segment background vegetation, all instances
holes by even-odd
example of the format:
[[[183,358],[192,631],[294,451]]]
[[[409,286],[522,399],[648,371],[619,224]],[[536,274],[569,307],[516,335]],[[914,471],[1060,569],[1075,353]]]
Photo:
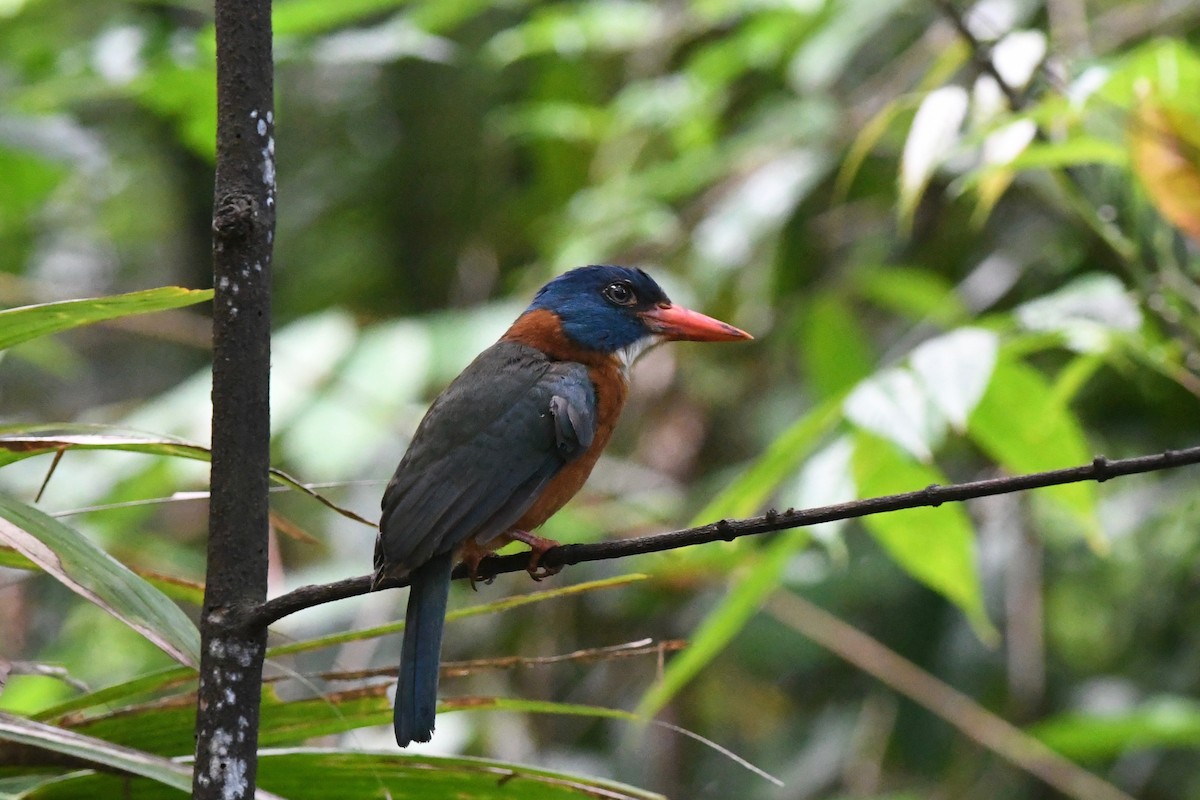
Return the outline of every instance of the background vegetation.
[[[987,0],[972,7],[892,0],[523,3],[458,0],[279,0],[276,6],[278,180],[273,417],[275,464],[370,519],[380,492],[430,398],[513,318],[539,284],[570,266],[601,261],[646,266],[676,299],[754,332],[751,346],[661,348],[642,360],[619,436],[582,495],[545,527],[549,537],[588,541],[956,481],[1187,446],[1197,441],[1200,199],[1200,7],[1190,3]],[[1039,781],[806,636],[814,618],[788,601],[805,596],[1130,795],[1151,800],[1200,795],[1200,622],[1194,469],[1009,496],[628,561],[576,567],[536,588],[517,575],[451,598],[454,609],[480,608],[447,628],[447,660],[550,656],[653,639],[665,654],[539,664],[468,664],[442,682],[446,713],[426,754],[481,756],[499,761],[422,760],[438,769],[408,769],[391,752],[387,690],[400,639],[371,628],[399,619],[403,593],[389,592],[312,609],[276,625],[261,743],[278,749],[263,758],[260,785],[289,797],[402,796],[431,788],[492,797],[499,763],[522,764],[525,797],[570,795],[564,775],[611,779],[676,797],[1038,798],[1055,795]],[[7,423],[0,517],[49,543],[85,585],[147,588],[160,645],[67,588],[15,549],[0,550],[0,676],[8,675],[0,700],[0,797],[153,796],[174,779],[165,761],[154,785],[22,761],[15,720],[34,720],[171,758],[192,752],[189,675],[187,630],[158,602],[164,592],[194,617],[203,571],[205,455],[173,443],[208,441],[207,324],[198,310],[126,315],[204,298],[170,294],[47,312],[64,328],[98,316],[112,321],[55,336],[12,311],[0,375],[0,411]],[[0,0],[0,297],[9,307],[172,285],[208,287],[215,84],[211,19],[204,2]],[[295,492],[280,492],[274,507],[273,580],[277,590],[368,572],[374,532]],[[713,748],[662,726],[645,728],[596,707],[654,715],[729,749],[785,781],[780,789]],[[40,492],[53,457],[16,436],[79,437]],[[499,613],[499,598],[574,589]],[[96,574],[100,547],[135,571]]]

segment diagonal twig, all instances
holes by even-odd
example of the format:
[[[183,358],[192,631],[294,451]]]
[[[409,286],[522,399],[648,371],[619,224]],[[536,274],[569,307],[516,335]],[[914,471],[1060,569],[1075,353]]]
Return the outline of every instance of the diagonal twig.
[[[1101,482],[1116,477],[1175,468],[1200,463],[1200,446],[1116,460],[1097,455],[1090,464],[1050,471],[945,485],[933,485],[916,491],[859,500],[804,510],[769,511],[760,516],[737,520],[722,520],[701,526],[659,534],[588,544],[570,544],[553,547],[542,554],[539,564],[552,569],[575,564],[661,552],[689,546],[814,525],[820,523],[920,507],[935,507],[945,503],[1085,481]],[[305,586],[234,614],[229,621],[235,626],[261,628],[295,612],[324,603],[360,595],[371,591],[372,576],[366,575],[327,584]],[[530,559],[526,552],[485,558],[478,565],[476,579],[487,580],[497,575],[526,570]],[[397,588],[408,584],[404,580],[385,581],[380,588]],[[460,564],[453,573],[455,579],[467,578],[467,570]]]
[[[777,592],[767,601],[766,610],[781,623],[813,641],[948,722],[970,738],[1066,795],[1077,800],[1134,800],[1131,796],[1076,764],[892,650],[862,631],[806,600],[789,592]]]
[[[35,504],[40,502],[45,491],[50,481],[62,459],[66,448],[59,448],[56,452],[49,468],[39,488],[34,500]]]
[[[952,0],[932,0],[933,3],[950,22],[967,45],[976,68],[990,76],[996,83],[1014,112],[1021,110],[1025,104],[1025,94],[1007,83],[1001,75],[992,58],[990,45],[980,40],[971,30],[964,16],[954,4]]]
[[[587,664],[675,652],[686,648],[688,642],[676,639],[659,641],[646,639],[623,644],[582,649],[570,652],[546,656],[504,656],[458,661],[447,661],[439,664],[443,677],[460,677],[487,670],[514,670],[568,663]],[[336,670],[303,674],[305,678],[329,681],[358,681],[387,676],[394,683],[396,670],[394,664],[383,667],[354,670]],[[288,680],[294,678],[294,674],[281,674],[264,678],[265,683]]]

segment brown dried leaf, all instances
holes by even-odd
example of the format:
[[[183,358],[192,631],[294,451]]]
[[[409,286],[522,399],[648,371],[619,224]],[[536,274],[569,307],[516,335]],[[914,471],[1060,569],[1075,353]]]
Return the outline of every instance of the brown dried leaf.
[[[1200,119],[1176,108],[1170,108],[1149,95],[1142,99],[1132,118],[1129,135],[1133,169],[1148,193],[1153,204],[1166,219],[1200,244],[1200,132]]]

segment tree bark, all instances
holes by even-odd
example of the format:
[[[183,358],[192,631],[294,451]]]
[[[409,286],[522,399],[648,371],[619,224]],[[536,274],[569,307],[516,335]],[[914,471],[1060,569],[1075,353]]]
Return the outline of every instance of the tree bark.
[[[213,319],[213,399],[211,490],[206,590],[201,622],[202,654],[197,711],[193,798],[231,800],[254,795],[261,681],[266,635],[265,625],[248,628],[231,624],[239,609],[255,606],[265,600],[267,585],[270,325],[270,277],[275,208],[273,78],[270,0],[215,0],[218,110],[213,229],[214,296]]]

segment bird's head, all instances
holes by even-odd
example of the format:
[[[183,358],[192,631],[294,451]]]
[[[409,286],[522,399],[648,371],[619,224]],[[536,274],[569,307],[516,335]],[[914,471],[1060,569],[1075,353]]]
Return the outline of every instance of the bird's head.
[[[640,269],[603,265],[580,267],[561,275],[540,289],[526,313],[541,309],[551,312],[558,318],[563,334],[576,345],[590,350],[618,356],[627,365],[648,348],[661,342],[679,340],[702,341],[729,341],[752,338],[749,334],[723,322],[672,303],[656,282]]]

